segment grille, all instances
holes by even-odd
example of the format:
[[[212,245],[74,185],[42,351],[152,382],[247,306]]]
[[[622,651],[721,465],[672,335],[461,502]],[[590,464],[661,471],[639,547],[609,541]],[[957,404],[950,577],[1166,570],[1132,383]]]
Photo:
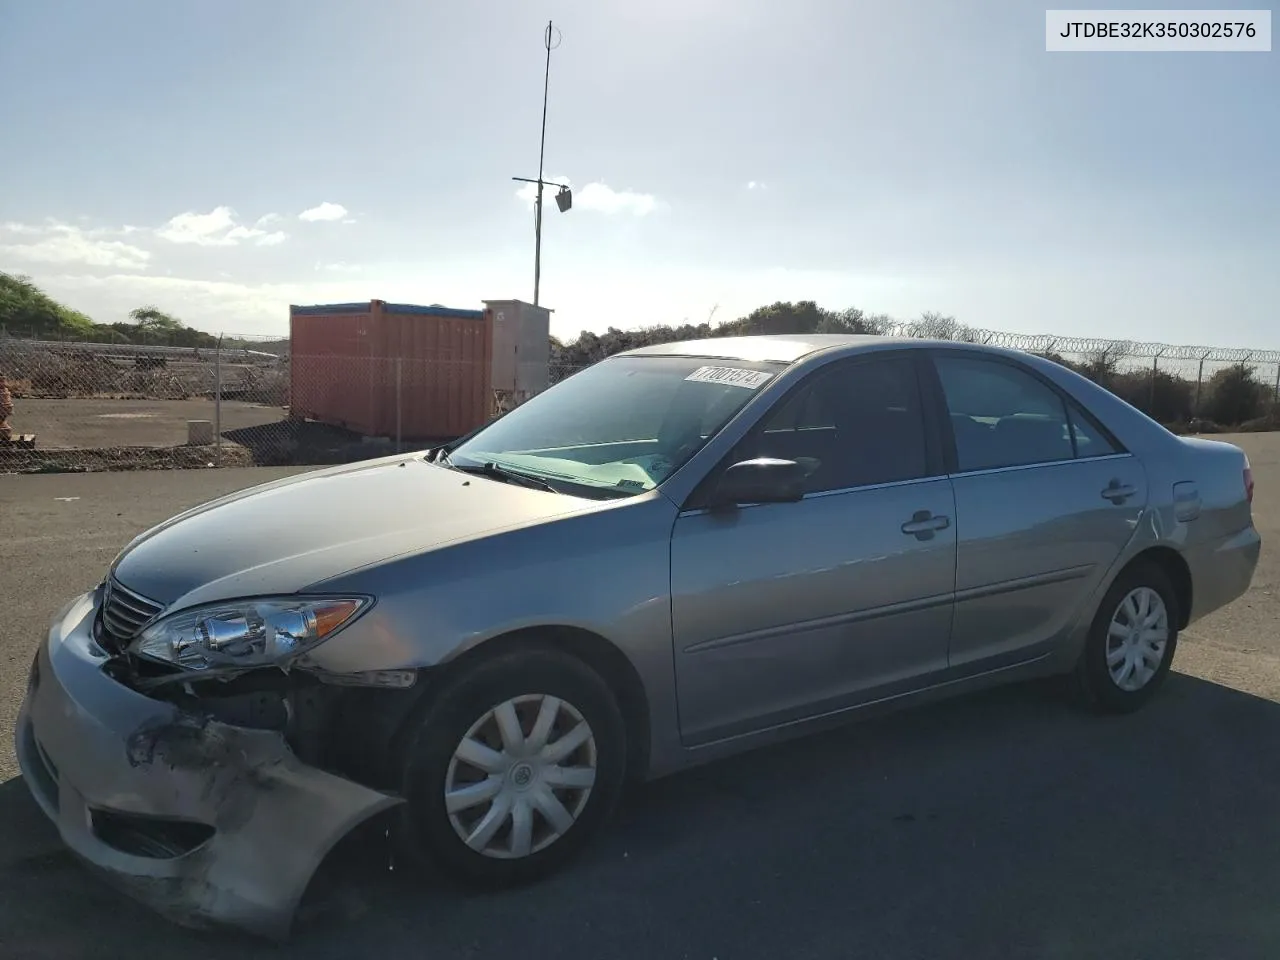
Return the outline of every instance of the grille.
[[[104,584],[104,595],[101,613],[103,632],[117,650],[122,649],[139,631],[146,624],[162,611],[162,605],[128,590],[112,577]]]

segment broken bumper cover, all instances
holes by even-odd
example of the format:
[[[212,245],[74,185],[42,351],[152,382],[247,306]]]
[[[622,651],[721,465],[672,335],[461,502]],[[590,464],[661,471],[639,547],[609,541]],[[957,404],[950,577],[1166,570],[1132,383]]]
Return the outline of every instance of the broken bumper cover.
[[[18,762],[32,794],[75,853],[111,878],[111,882],[176,922],[193,927],[227,925],[277,939],[287,938],[297,906],[314,872],[334,844],[364,820],[397,804],[397,799],[301,763],[278,732],[235,727],[190,714],[126,688],[103,672],[106,655],[90,637],[97,604],[92,594],[75,599],[56,619],[38,653],[15,733]]]

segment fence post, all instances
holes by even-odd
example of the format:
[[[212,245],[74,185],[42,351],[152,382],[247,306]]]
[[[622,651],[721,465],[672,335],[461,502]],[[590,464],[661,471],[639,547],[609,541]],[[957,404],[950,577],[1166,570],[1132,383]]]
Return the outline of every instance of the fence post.
[[[222,388],[221,355],[222,336],[220,333],[215,350],[215,404],[214,419],[215,465],[221,466],[222,439],[221,428],[221,392]]]
[[[1203,370],[1206,357],[1202,356],[1199,361],[1193,416],[1197,418],[1201,416],[1201,396],[1203,380]]]
[[[395,362],[395,385],[396,407],[396,454],[402,453],[402,361],[402,357],[396,357]]]
[[[1156,384],[1158,369],[1158,361],[1160,357],[1160,352],[1157,352],[1153,359],[1153,364],[1150,378],[1149,391],[1149,406],[1152,417],[1155,417],[1155,400]]]
[[[1273,390],[1273,414],[1280,410],[1280,361],[1277,362],[1277,371],[1275,383]]]

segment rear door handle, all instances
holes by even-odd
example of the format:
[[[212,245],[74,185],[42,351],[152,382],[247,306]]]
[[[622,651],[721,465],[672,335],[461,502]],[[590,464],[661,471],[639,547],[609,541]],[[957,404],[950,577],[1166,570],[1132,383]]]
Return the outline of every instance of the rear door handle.
[[[1102,497],[1109,500],[1115,504],[1121,503],[1136,493],[1136,489],[1132,485],[1122,484],[1118,480],[1113,480],[1110,485],[1101,492]]]
[[[904,534],[916,536],[917,539],[924,540],[930,539],[936,531],[946,529],[950,522],[948,517],[932,515],[930,511],[916,511],[911,520],[902,525],[901,529]]]

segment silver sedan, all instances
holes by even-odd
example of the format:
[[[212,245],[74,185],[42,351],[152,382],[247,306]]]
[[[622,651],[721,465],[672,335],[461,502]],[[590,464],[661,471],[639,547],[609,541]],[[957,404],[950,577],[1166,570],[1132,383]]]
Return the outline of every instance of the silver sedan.
[[[330,848],[359,825],[385,814],[406,861],[430,863],[463,881],[491,886],[533,880],[564,864],[602,827],[627,779],[648,778],[854,717],[872,705],[907,704],[1031,677],[1064,674],[1095,709],[1130,712],[1157,692],[1171,667],[1180,630],[1248,589],[1261,548],[1251,517],[1252,478],[1245,454],[1228,443],[1178,438],[1111,394],[1050,360],[970,345],[864,337],[733,337],[647,348],[616,356],[583,371],[460,441],[436,450],[312,472],[238,493],[168,520],[126,546],[97,589],[68,603],[39,647],[17,730],[18,756],[30,790],[73,850],[124,888],[184,924],[222,923],[283,937],[310,876]]]

